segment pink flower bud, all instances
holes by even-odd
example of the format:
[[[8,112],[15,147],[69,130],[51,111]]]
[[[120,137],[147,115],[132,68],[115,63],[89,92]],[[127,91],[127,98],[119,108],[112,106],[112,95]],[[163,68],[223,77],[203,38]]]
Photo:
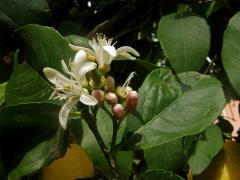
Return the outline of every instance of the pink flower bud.
[[[91,96],[93,96],[97,99],[98,103],[98,104],[102,104],[103,103],[105,99],[104,92],[102,90],[96,89],[97,90],[93,90],[91,94],[93,95]]]
[[[123,120],[125,116],[125,113],[122,105],[120,104],[115,104],[112,109],[113,115],[117,120]]]
[[[106,99],[107,103],[111,105],[115,105],[118,101],[118,98],[115,93],[110,92],[106,94]]]
[[[108,76],[105,80],[105,84],[104,89],[108,92],[114,92],[115,90],[115,81],[113,77],[112,76]]]
[[[132,112],[134,112],[136,109],[138,101],[138,93],[135,91],[130,91],[127,96],[126,103],[126,107],[127,111]]]

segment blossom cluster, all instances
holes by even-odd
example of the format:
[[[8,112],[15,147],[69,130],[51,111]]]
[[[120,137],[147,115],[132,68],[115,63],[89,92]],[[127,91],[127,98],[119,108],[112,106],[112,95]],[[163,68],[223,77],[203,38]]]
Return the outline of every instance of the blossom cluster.
[[[89,41],[90,48],[82,47],[69,44],[69,45],[76,53],[74,59],[67,64],[66,64],[64,60],[61,61],[63,72],[67,75],[64,75],[55,69],[48,67],[44,68],[43,71],[46,77],[54,86],[54,91],[50,97],[50,99],[58,99],[66,101],[59,112],[59,121],[62,128],[67,130],[67,123],[70,112],[79,102],[89,106],[93,106],[97,105],[101,107],[105,101],[112,106],[112,115],[118,120],[122,120],[124,117],[126,112],[133,112],[136,108],[138,97],[138,93],[129,86],[130,81],[134,75],[134,73],[130,74],[125,83],[121,86],[115,87],[115,82],[113,77],[109,76],[105,77],[110,70],[111,62],[121,56],[130,60],[134,60],[135,56],[139,56],[139,53],[134,49],[128,46],[123,46],[117,49],[113,46],[116,44],[112,44],[112,39],[108,39],[103,35],[97,35],[97,38]]]

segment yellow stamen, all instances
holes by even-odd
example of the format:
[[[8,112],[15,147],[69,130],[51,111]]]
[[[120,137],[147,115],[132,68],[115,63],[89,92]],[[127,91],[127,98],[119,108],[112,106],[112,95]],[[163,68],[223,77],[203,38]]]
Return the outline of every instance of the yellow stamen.
[[[96,61],[96,56],[94,55],[88,54],[87,56],[87,60],[90,61]]]
[[[66,83],[65,83],[63,87],[64,89],[64,90],[68,91],[72,90],[72,86],[70,84]]]

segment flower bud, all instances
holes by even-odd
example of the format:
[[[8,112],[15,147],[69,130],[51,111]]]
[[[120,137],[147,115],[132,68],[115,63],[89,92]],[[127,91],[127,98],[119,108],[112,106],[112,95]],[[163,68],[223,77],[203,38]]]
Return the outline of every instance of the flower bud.
[[[113,115],[117,120],[123,120],[125,116],[125,113],[122,105],[120,104],[115,104],[112,109]]]
[[[93,96],[97,99],[98,103],[99,104],[103,104],[103,103],[105,99],[104,92],[102,90],[96,89],[97,90],[93,90],[91,94],[93,95],[91,96]]]
[[[136,109],[138,101],[138,93],[135,91],[130,91],[127,96],[126,103],[126,108],[128,112],[134,112]]]
[[[115,93],[110,92],[106,94],[106,99],[107,103],[111,105],[115,105],[118,101],[118,98]]]
[[[113,77],[112,76],[108,76],[105,80],[105,84],[104,89],[108,92],[114,92],[115,90],[115,81]]]
[[[116,88],[116,93],[120,98],[125,99],[126,99],[127,96],[130,91],[132,91],[132,88],[129,86],[125,87],[119,86]]]

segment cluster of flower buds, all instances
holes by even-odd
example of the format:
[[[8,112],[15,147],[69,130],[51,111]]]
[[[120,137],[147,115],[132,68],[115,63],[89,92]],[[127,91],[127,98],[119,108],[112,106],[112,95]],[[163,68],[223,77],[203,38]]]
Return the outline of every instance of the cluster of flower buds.
[[[105,82],[103,89],[96,89],[92,91],[92,96],[93,96],[97,99],[99,107],[100,106],[102,106],[105,101],[110,105],[112,109],[112,113],[115,118],[120,121],[123,120],[127,113],[135,111],[137,106],[138,100],[138,94],[137,92],[132,90],[133,89],[129,86],[128,86],[134,74],[135,73],[131,73],[124,84],[121,86],[115,87],[115,81],[113,77],[111,76],[106,77]]]

